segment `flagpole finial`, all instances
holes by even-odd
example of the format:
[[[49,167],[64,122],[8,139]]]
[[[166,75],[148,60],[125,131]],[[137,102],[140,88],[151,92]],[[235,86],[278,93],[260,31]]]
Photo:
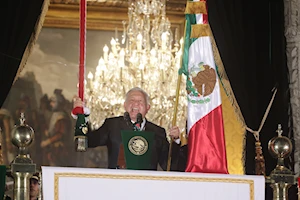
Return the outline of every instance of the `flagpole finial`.
[[[279,137],[283,136],[282,135],[282,131],[283,133],[281,124],[278,124],[278,128],[276,132],[277,132]]]

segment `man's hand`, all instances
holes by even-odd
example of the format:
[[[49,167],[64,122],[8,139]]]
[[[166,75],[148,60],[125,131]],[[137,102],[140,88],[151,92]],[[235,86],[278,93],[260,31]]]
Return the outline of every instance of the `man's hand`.
[[[84,107],[85,105],[83,101],[82,101],[80,97],[76,96],[74,96],[73,99],[73,108],[80,107]]]
[[[175,126],[171,127],[169,130],[169,134],[168,135],[174,140],[179,139],[180,132],[179,127]]]
[[[77,119],[77,115],[79,114],[83,114],[84,110],[83,111],[84,106],[84,102],[82,101],[80,97],[76,96],[74,96],[73,99],[73,108],[71,113],[74,119]]]
[[[77,96],[74,96],[73,99],[73,108],[71,112],[71,116],[75,119],[77,119],[77,115],[80,114],[84,114],[86,118],[86,121],[88,121],[87,117],[90,115],[90,111],[89,108],[85,107],[85,102],[81,100],[81,98]]]

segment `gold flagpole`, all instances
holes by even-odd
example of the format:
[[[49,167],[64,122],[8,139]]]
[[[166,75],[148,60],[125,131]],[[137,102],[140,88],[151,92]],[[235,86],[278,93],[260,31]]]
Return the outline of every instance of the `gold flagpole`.
[[[177,117],[178,106],[180,90],[181,80],[181,74],[178,74],[177,85],[176,92],[176,96],[174,108],[172,123],[172,127],[176,125]],[[173,138],[172,137],[169,145],[168,158],[167,167],[167,171],[170,171],[171,167],[172,151]],[[182,60],[184,49],[184,41],[183,39],[182,49],[182,53],[180,61],[180,67],[182,67]],[[185,38],[186,32],[186,20],[185,22],[184,33],[184,37],[182,38]]]

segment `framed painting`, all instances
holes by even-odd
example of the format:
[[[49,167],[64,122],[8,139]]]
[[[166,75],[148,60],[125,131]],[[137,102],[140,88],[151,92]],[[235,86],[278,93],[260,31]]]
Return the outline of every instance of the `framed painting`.
[[[72,99],[77,93],[79,53],[79,6],[77,1],[52,0],[45,19],[44,24],[37,41],[19,78],[13,86],[0,112],[2,138],[6,141],[10,141],[11,135],[9,134],[15,125],[19,123],[20,112],[25,113],[26,123],[34,129],[35,133],[35,139],[29,150],[31,157],[38,167],[43,166],[67,166],[90,167],[107,167],[107,156],[106,147],[99,147],[94,149],[90,149],[85,153],[75,153],[73,140],[75,121],[70,115],[72,108]],[[86,55],[86,72],[94,72],[99,60],[103,53],[103,48],[105,44],[109,44],[112,37],[116,37],[116,30],[123,31],[123,21],[127,21],[127,1],[116,1],[96,2],[88,1],[87,14]],[[172,24],[172,28],[178,28],[182,33],[184,24],[184,5],[182,1],[174,1],[168,8],[167,14]],[[16,148],[9,142],[5,142],[3,148],[4,160],[6,164],[10,163],[16,154]]]

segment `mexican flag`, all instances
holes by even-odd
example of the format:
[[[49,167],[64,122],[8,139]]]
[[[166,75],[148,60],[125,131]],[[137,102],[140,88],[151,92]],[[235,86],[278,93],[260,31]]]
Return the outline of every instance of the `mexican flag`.
[[[220,91],[220,85],[213,52],[211,39],[208,32],[209,28],[207,16],[206,1],[188,1],[186,8],[186,19],[185,42],[183,61],[182,73],[186,74],[187,78],[187,82],[188,116],[187,120],[188,142],[188,157],[186,169],[187,172],[219,173],[228,174],[225,143],[224,128],[222,110],[222,103]]]

